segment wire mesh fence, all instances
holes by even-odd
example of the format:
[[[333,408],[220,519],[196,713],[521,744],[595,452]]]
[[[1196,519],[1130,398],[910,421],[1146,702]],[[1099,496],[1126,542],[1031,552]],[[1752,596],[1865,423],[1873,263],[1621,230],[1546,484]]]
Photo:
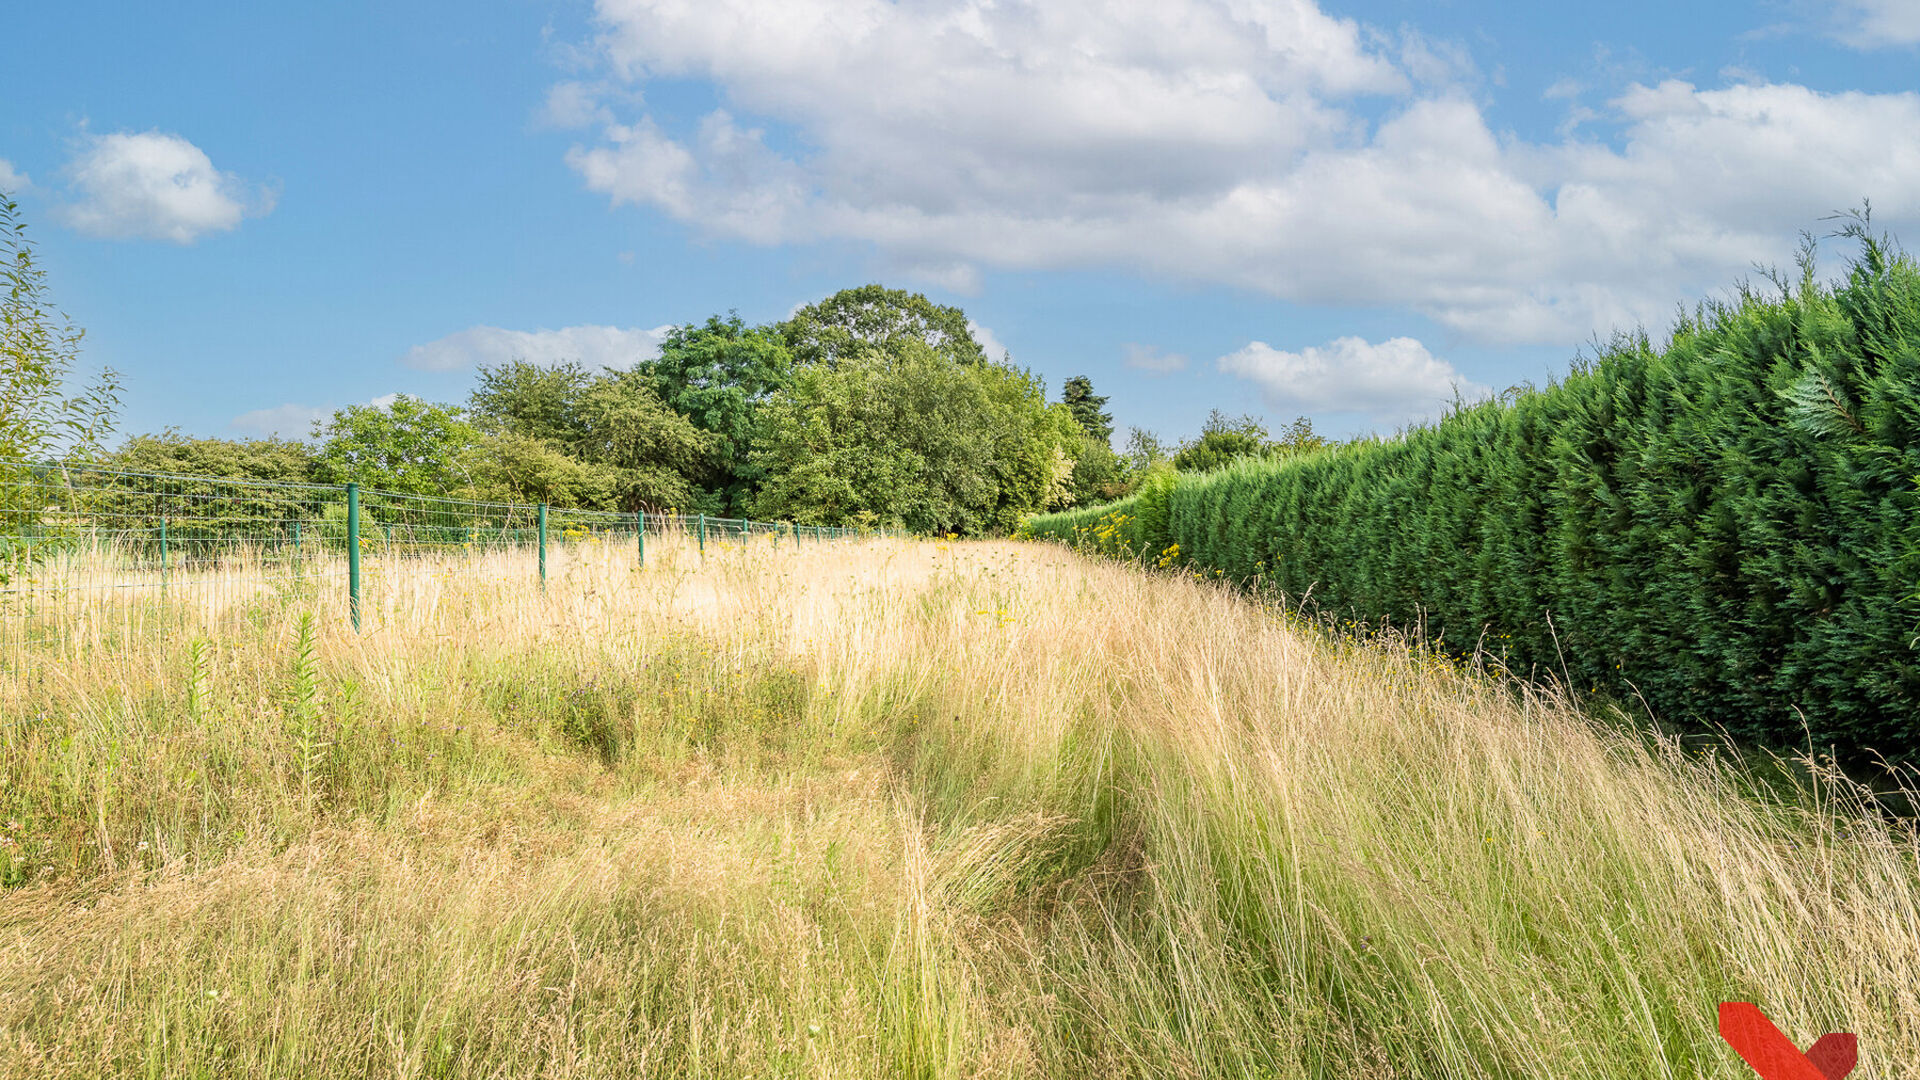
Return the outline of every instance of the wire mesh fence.
[[[745,543],[757,538],[801,544],[860,535],[857,530],[695,515],[601,511],[394,493],[358,487],[123,471],[81,464],[0,461],[0,646],[16,645],[63,633],[82,621],[134,634],[185,610],[254,618],[298,601],[341,612],[357,626],[386,570],[408,559],[491,573],[536,575],[544,584],[552,561],[574,545],[627,545],[637,566],[644,566],[649,537],[684,536],[704,555],[709,542]]]

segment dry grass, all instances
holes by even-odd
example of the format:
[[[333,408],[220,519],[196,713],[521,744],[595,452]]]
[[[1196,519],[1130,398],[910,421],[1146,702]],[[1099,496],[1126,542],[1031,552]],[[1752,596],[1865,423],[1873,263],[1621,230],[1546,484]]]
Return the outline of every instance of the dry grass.
[[[796,1076],[1747,1077],[1715,1032],[1716,1002],[1752,999],[1803,1045],[1828,1029],[1859,1033],[1863,1076],[1920,1075],[1920,845],[1835,776],[1783,792],[1722,755],[1692,756],[1602,731],[1553,698],[1467,677],[1413,653],[1332,640],[1211,586],[1084,560],[1052,546],[879,542],[775,548],[763,541],[697,556],[683,542],[652,543],[644,573],[621,551],[573,548],[543,595],[523,565],[415,564],[382,572],[362,635],[350,632],[333,589],[275,597],[236,586],[75,616],[0,679],[0,875],[0,1076]]]

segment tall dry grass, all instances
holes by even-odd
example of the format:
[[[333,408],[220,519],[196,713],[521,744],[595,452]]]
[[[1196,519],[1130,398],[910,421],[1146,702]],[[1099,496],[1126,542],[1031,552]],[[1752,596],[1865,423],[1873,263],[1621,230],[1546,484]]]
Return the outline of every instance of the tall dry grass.
[[[1466,676],[1412,652],[1335,640],[1208,585],[1085,561],[1050,546],[885,542],[773,547],[654,543],[642,572],[624,550],[572,548],[542,594],[523,565],[420,562],[383,570],[358,635],[331,590],[144,609],[139,624],[101,612],[20,653],[1,681],[0,1076],[795,1076],[1746,1077],[1714,1030],[1719,1000],[1753,1000],[1803,1045],[1829,1029],[1859,1033],[1864,1077],[1920,1074],[1920,845],[1844,780],[1816,770],[1790,788],[1722,754],[1688,754],[1597,726],[1553,696]]]

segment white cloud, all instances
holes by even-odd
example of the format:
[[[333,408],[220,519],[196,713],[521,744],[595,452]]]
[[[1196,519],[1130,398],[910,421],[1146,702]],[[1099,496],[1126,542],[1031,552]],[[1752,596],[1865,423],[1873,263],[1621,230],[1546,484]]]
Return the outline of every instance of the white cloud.
[[[11,163],[5,159],[0,159],[0,192],[15,193],[26,190],[32,186],[27,174],[17,171]]]
[[[288,403],[276,407],[249,411],[234,418],[230,423],[230,428],[263,436],[275,435],[288,438],[303,439],[311,433],[312,425],[317,421],[323,421],[331,417],[334,409]]]
[[[549,88],[540,118],[548,125],[562,129],[582,128],[597,123],[612,123],[612,114],[599,102],[600,95],[595,88],[577,81],[564,81]]]
[[[1275,349],[1259,340],[1217,360],[1219,371],[1255,382],[1269,406],[1284,410],[1363,413],[1377,423],[1395,424],[1434,416],[1458,394],[1470,402],[1486,397],[1491,389],[1468,380],[1414,338],[1399,337],[1372,344],[1359,337],[1341,337],[1323,347],[1309,347],[1296,352]]]
[[[235,176],[217,171],[205,153],[184,138],[155,131],[89,136],[65,171],[78,199],[64,208],[64,220],[78,231],[99,237],[161,239],[188,244],[205,233],[235,229],[244,217],[262,215],[272,210],[272,194],[252,188]]]
[[[988,360],[997,362],[1010,355],[1010,351],[998,337],[989,328],[970,320],[967,325],[969,331],[980,346]]]
[[[1117,10],[1096,0],[599,0],[597,50],[607,78],[631,87],[655,78],[710,81],[725,103],[683,133],[647,115],[605,122],[567,158],[589,188],[726,237],[766,244],[858,240],[932,281],[978,283],[978,268],[1118,267],[1157,277],[1251,289],[1294,301],[1412,308],[1475,340],[1568,342],[1632,324],[1664,325],[1677,302],[1792,254],[1798,231],[1867,196],[1890,227],[1920,220],[1920,94],[1819,93],[1797,85],[1751,84],[1706,91],[1679,81],[1631,88],[1598,111],[1582,111],[1557,141],[1531,142],[1494,130],[1463,86],[1477,77],[1465,52],[1406,31],[1391,37],[1324,14],[1311,0],[1175,0]]]
[[[981,279],[978,267],[967,261],[911,260],[896,260],[897,268],[905,274],[945,290],[963,295],[977,295],[981,288]]]
[[[1153,375],[1168,375],[1183,371],[1188,367],[1189,359],[1185,354],[1165,352],[1158,347],[1133,343],[1123,345],[1123,362],[1126,367]]]
[[[264,436],[275,435],[282,437],[303,439],[311,435],[313,423],[330,421],[338,410],[329,406],[311,406],[289,403],[275,407],[250,411],[234,418],[229,425],[233,429]],[[390,408],[401,395],[396,392],[374,397],[361,404],[383,410]]]
[[[1834,35],[1845,44],[1862,49],[1908,46],[1920,44],[1920,4],[1912,0],[1838,0],[1836,7],[1837,24]]]
[[[593,371],[601,367],[625,368],[658,355],[660,343],[672,327],[666,324],[649,330],[590,325],[549,330],[521,331],[479,325],[409,349],[401,361],[411,368],[436,371],[452,371],[483,364],[496,365],[519,359],[550,366],[575,360]]]

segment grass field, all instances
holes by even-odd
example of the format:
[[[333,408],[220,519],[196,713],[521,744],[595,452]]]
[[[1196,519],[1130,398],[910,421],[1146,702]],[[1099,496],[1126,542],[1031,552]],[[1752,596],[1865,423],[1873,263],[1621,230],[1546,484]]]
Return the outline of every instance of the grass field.
[[[1803,1047],[1826,1030],[1859,1033],[1862,1077],[1920,1076],[1920,844],[1843,781],[1815,769],[1787,788],[1723,754],[1682,753],[1600,728],[1552,696],[1461,674],[1430,656],[1330,637],[1211,585],[1081,559],[1055,546],[887,541],[708,549],[662,540],[639,573],[625,550],[574,549],[543,594],[524,570],[423,562],[385,573],[364,634],[352,633],[333,589],[282,602],[256,594],[205,630],[191,604],[129,636],[122,612],[74,620],[0,676],[0,1077],[1176,1076],[1331,1077],[1752,1077],[1715,1031],[1718,1001],[1753,1000]]]

